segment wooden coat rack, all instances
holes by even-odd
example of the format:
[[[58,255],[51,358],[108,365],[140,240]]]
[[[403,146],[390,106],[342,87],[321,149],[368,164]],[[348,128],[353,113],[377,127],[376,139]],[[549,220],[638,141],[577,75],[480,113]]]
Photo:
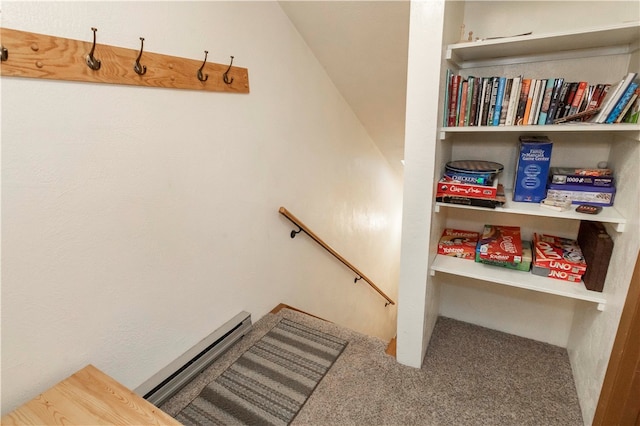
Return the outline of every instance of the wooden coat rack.
[[[0,34],[2,46],[2,60],[0,68],[0,75],[5,76],[34,78],[155,87],[237,93],[249,93],[248,69],[232,66],[233,56],[227,65],[206,62],[208,52],[204,51],[204,61],[188,59],[143,51],[144,39],[140,38],[141,46],[139,50],[129,49],[95,43],[97,29],[93,29],[93,42],[75,40],[4,28],[0,28]]]

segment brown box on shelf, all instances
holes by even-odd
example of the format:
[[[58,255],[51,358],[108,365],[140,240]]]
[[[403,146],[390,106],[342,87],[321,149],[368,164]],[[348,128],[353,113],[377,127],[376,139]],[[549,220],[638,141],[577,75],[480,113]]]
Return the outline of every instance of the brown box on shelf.
[[[593,291],[602,292],[614,244],[612,239],[608,234],[603,224],[599,222],[587,221],[581,221],[577,239],[588,266],[583,278],[586,288]]]

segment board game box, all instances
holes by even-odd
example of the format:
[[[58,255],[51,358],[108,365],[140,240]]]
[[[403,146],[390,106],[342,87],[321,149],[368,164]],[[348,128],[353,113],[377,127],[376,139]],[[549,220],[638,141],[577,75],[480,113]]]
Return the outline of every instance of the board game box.
[[[576,240],[549,235],[544,234],[534,233],[533,244],[534,258],[532,268],[534,274],[575,281],[576,276],[580,282],[581,277],[587,269],[587,265],[582,252]],[[551,274],[552,271],[558,272],[555,274]]]
[[[438,183],[436,191],[436,197],[452,196],[465,197],[469,197],[485,199],[495,199],[498,191],[498,178],[493,179],[493,184],[490,186],[480,185],[476,184],[462,183],[443,177]]]
[[[587,168],[552,167],[549,172],[549,180],[551,184],[562,185],[582,185],[602,187],[610,187],[614,185],[614,179],[612,170],[609,169]]]
[[[601,187],[581,185],[555,184],[549,184],[547,192],[547,196],[551,198],[565,198],[571,200],[572,204],[581,204],[585,203],[603,206],[612,206],[614,202],[616,191],[616,187]]]
[[[546,197],[546,188],[550,164],[552,148],[552,142],[545,136],[521,136],[519,141],[517,162],[514,183],[513,201],[520,202],[529,202],[538,203]]]
[[[532,252],[531,241],[522,241],[522,261],[518,263],[512,262],[507,262],[494,260],[484,259],[480,257],[479,252],[476,252],[476,256],[475,261],[481,263],[513,269],[527,272],[530,270],[533,257]]]
[[[517,263],[522,262],[522,242],[520,232],[520,227],[512,226],[485,225],[479,241],[477,249],[478,255],[481,259],[504,262]]]
[[[443,232],[438,245],[438,254],[474,260],[475,252],[479,236],[478,232],[469,231],[446,228]]]

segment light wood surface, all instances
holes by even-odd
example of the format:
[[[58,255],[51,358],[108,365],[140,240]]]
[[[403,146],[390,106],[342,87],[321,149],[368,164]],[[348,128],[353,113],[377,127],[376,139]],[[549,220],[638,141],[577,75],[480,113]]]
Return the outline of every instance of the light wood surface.
[[[93,366],[89,365],[0,419],[2,425],[149,425],[181,425],[176,420]]]
[[[346,266],[358,275],[358,277],[365,281],[377,292],[384,298],[387,300],[387,304],[395,305],[395,302],[378,287],[365,275],[356,267],[348,261],[312,231],[299,219],[290,212],[285,207],[280,207],[279,212],[300,228],[301,231],[303,231]]]
[[[132,39],[132,49],[117,47],[98,43],[105,35],[98,31],[94,57],[101,61],[100,70],[93,70],[86,65],[86,58],[92,48],[93,34],[88,28],[86,41],[82,41],[4,28],[0,28],[2,44],[8,51],[8,58],[0,67],[0,75],[5,76],[130,85],[167,88],[239,93],[249,93],[248,69],[232,65],[227,77],[234,80],[230,85],[223,82],[223,73],[228,70],[229,64],[218,64],[207,61],[202,72],[209,77],[203,82],[198,79],[197,74],[205,59],[204,48],[201,59],[188,59],[144,51],[139,62],[148,68],[144,75],[138,75],[133,69],[140,50],[140,39]]]

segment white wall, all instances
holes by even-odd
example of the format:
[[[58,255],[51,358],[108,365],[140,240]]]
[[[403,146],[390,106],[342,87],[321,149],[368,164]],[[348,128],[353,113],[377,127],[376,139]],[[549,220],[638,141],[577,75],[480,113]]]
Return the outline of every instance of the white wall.
[[[295,30],[275,2],[2,2],[3,27],[90,41],[92,25],[98,28],[98,43],[138,49],[139,37],[144,35],[146,51],[197,59],[208,49],[210,62],[226,63],[232,54],[236,65],[249,68],[251,94],[241,95],[2,77],[2,414],[9,411],[90,362],[133,389],[242,309],[253,313],[254,322],[281,301],[368,334],[389,338],[395,334],[395,306],[384,307],[384,299],[360,281],[354,285],[352,273],[303,235],[290,239],[291,224],[277,212],[285,206],[396,299],[397,293],[401,199],[401,180],[391,169]]]

